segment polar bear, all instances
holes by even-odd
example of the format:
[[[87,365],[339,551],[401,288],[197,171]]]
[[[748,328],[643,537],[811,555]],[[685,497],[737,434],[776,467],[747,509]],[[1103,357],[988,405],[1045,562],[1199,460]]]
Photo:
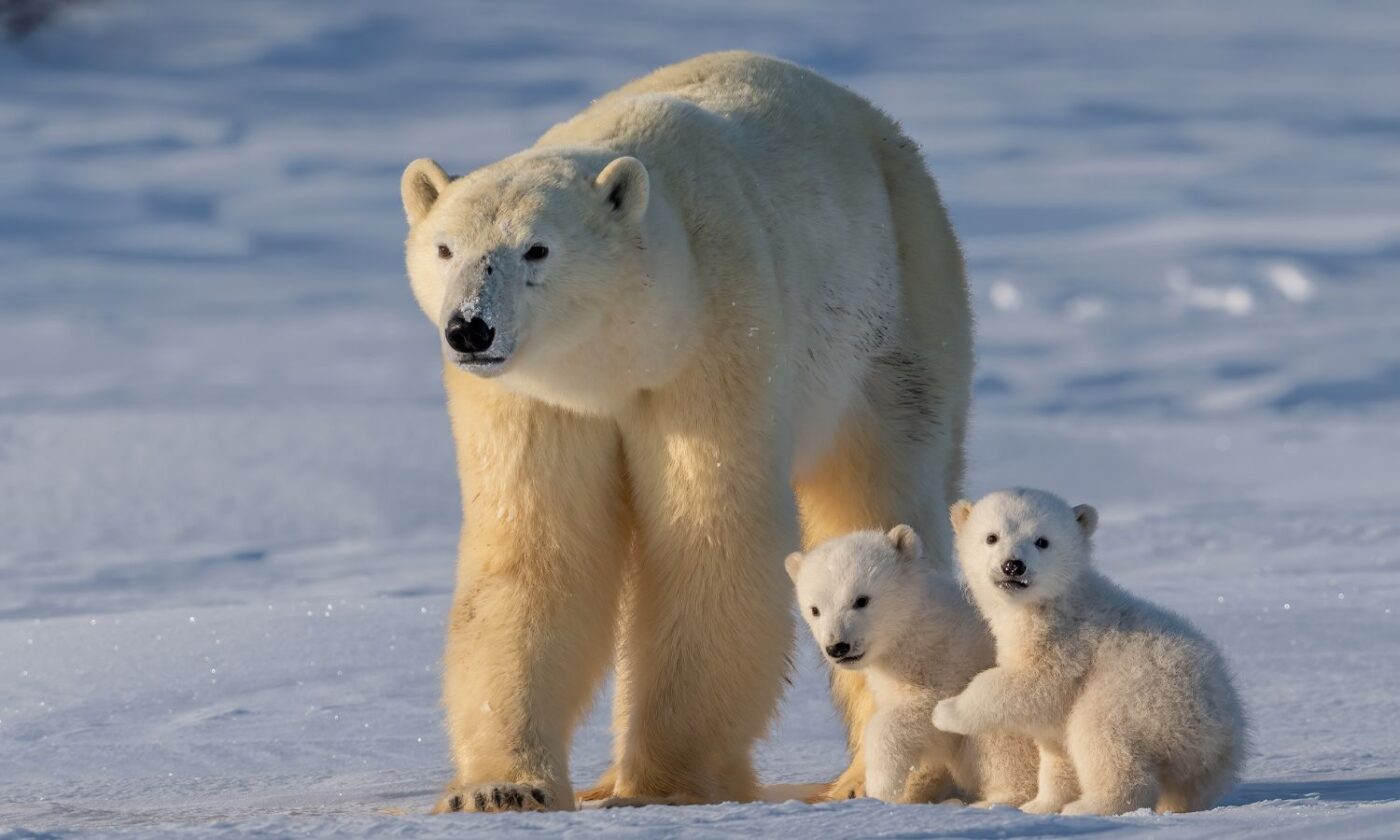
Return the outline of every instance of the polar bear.
[[[959,494],[971,366],[971,321],[961,255],[935,187],[913,142],[874,105],[807,70],[753,54],[722,52],[666,67],[601,98],[520,153],[455,179],[427,158],[408,165],[400,186],[409,225],[405,256],[413,293],[439,336],[465,516],[444,661],[444,705],[455,774],[437,810],[565,809],[574,807],[567,752],[572,730],[615,660],[614,763],[589,798],[669,802],[749,801],[758,793],[749,753],[774,716],[793,639],[789,587],[777,558],[840,533],[908,521],[928,533],[933,563],[952,563],[946,504]],[[861,731],[870,707],[861,679],[835,677],[853,734]],[[854,762],[835,791],[857,790],[864,774]]]
[[[1164,813],[1207,809],[1234,784],[1246,749],[1246,720],[1226,664],[1216,647],[1182,617],[1130,595],[1097,572],[1090,563],[1090,538],[1098,522],[1095,510],[1086,504],[1073,507],[1044,491],[1017,489],[992,493],[974,505],[960,500],[950,510],[965,579],[996,640],[998,665],[976,676],[962,693],[936,705],[932,721],[943,731],[967,734],[1001,730],[1035,737],[1040,750],[1039,793],[1023,810],[1039,813],[1116,814],[1151,806]]]
[[[994,664],[994,643],[985,623],[966,599],[951,570],[931,570],[922,561],[922,542],[913,529],[901,523],[887,533],[864,531],[829,540],[807,553],[790,554],[784,565],[795,586],[798,606],[824,655],[837,667],[864,671],[876,709],[868,721],[862,742],[868,795],[890,802],[928,802],[958,796],[985,805],[1024,803],[1036,794],[1037,753],[1030,739],[1005,733],[990,733],[969,737],[943,732],[934,727],[929,716],[936,702],[960,692],[974,675]]]

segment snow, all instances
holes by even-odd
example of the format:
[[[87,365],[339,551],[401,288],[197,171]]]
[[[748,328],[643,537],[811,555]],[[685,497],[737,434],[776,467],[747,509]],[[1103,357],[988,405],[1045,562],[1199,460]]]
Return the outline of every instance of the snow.
[[[992,4],[721,2],[459,3],[126,0],[79,5],[28,39],[0,45],[0,836],[597,835],[1387,837],[1400,822],[1400,394],[1400,122],[1394,114],[1400,20],[1386,3],[1242,2]],[[433,335],[412,302],[401,264],[397,176],[408,159],[431,154],[458,173],[511,152],[597,95],[648,69],[702,50],[754,48],[810,64],[881,103],[923,144],[968,251],[978,312],[979,368],[968,490],[1039,484],[1101,509],[1100,563],[1113,578],[1197,621],[1228,653],[1254,720],[1254,747],[1242,785],[1212,812],[1074,819],[936,806],[783,803],[489,816],[424,817],[449,767],[437,708],[437,672],[459,509]],[[780,723],[757,757],[766,782],[829,779],[843,766],[842,741],[809,640]],[[577,735],[571,773],[582,784],[604,769],[608,747],[605,700]]]

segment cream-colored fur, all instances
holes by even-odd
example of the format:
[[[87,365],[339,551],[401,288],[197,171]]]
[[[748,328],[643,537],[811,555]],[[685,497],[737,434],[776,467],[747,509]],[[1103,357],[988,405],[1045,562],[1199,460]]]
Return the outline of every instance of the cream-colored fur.
[[[417,301],[439,330],[471,320],[490,348],[443,346],[447,391],[463,492],[464,520],[457,588],[445,659],[444,696],[456,774],[438,809],[568,808],[574,805],[566,757],[570,733],[616,653],[615,764],[590,796],[634,801],[708,802],[757,796],[749,751],[772,721],[791,644],[790,593],[775,557],[845,531],[909,521],[929,534],[933,562],[948,566],[952,536],[942,512],[959,487],[971,360],[971,325],[961,259],[938,196],[915,147],[889,118],[850,92],[783,61],[725,52],[666,67],[599,99],[580,115],[549,130],[533,148],[454,180],[431,160],[414,161],[403,174],[408,269]],[[839,678],[836,687],[857,734],[870,706],[860,680]],[[863,775],[855,763],[838,791],[857,790]]]
[[[997,666],[978,674],[961,694],[936,705],[932,720],[942,730],[955,733],[1014,732],[1035,738],[1041,753],[1039,793],[1022,809],[1036,813],[1116,814],[1147,807],[1170,812],[1207,809],[1234,784],[1246,747],[1246,722],[1226,664],[1214,645],[1181,617],[1130,595],[1097,572],[1090,562],[1090,537],[1098,521],[1094,509],[1084,504],[1073,508],[1051,494],[1029,489],[993,493],[973,505],[961,500],[951,508],[965,578],[996,639]]]
[[[1023,803],[1036,794],[1036,749],[1028,738],[998,733],[969,737],[938,731],[929,717],[936,702],[960,692],[974,675],[994,663],[994,642],[984,622],[964,596],[950,569],[930,569],[923,561],[921,540],[908,525],[898,525],[887,533],[865,530],[827,541],[808,553],[789,554],[785,566],[796,588],[798,607],[823,653],[835,668],[861,672],[867,676],[874,705],[862,742],[867,794],[891,802],[937,802],[956,796],[983,805]]]

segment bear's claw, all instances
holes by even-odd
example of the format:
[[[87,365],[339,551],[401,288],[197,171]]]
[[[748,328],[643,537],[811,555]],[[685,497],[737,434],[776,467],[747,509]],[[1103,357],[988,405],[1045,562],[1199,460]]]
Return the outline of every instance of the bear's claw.
[[[827,801],[836,801],[847,800],[866,797],[866,793],[863,769],[854,770],[849,768],[846,772],[829,786],[821,798]]]
[[[553,798],[546,787],[541,784],[488,783],[463,786],[443,796],[435,807],[432,813],[531,811],[553,810]]]

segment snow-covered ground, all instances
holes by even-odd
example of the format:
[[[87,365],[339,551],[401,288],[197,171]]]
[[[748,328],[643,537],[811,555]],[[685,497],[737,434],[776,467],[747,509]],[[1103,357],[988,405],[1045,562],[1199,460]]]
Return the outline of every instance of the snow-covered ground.
[[[1400,148],[1400,18],[1386,2],[999,3],[571,2],[106,0],[79,8],[23,42],[0,44],[0,838],[85,834],[398,835],[990,836],[1037,835],[1393,836],[1400,825]],[[598,94],[653,67],[703,50],[757,48],[814,66],[884,105],[924,146],[967,247],[978,305],[980,361],[969,490],[1040,484],[1101,508],[1100,562],[1120,582],[1197,620],[1228,652],[1253,715],[1255,747],[1241,786],[1213,812],[1072,819],[934,806],[756,804],[500,816],[422,817],[447,772],[436,675],[459,510],[433,335],[413,305],[401,267],[398,174],[409,159],[431,154],[459,173],[515,150]],[[842,767],[841,736],[806,638],[798,677],[760,768],[770,783],[826,779]],[[606,719],[601,706],[576,739],[573,777],[589,782],[607,759]]]

